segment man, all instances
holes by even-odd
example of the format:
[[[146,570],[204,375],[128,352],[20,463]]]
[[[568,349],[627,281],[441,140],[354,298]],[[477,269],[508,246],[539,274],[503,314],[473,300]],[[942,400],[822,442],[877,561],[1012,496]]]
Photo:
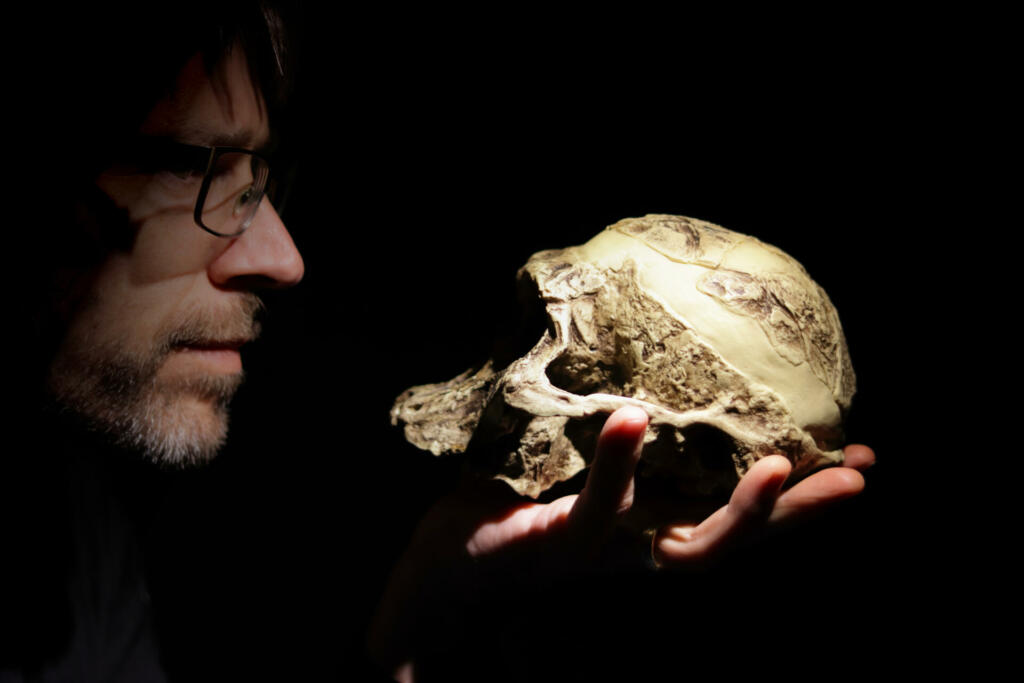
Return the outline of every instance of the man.
[[[256,3],[220,3],[161,17],[143,8],[115,23],[89,9],[70,22],[57,70],[39,76],[55,95],[47,114],[60,112],[58,129],[69,137],[58,162],[29,177],[44,178],[46,204],[52,219],[35,223],[28,238],[35,242],[25,274],[36,297],[23,358],[39,357],[39,368],[25,374],[42,389],[42,411],[29,390],[21,407],[30,417],[19,425],[32,440],[24,445],[31,459],[7,458],[3,474],[4,544],[11,555],[3,581],[4,613],[0,669],[10,676],[47,680],[165,680],[154,630],[143,539],[155,510],[144,498],[160,496],[155,474],[208,462],[225,442],[228,404],[243,378],[239,349],[259,335],[257,290],[295,285],[303,276],[303,261],[269,198],[271,122],[289,79],[281,12]]]
[[[143,95],[125,97],[139,116],[132,127],[101,122],[104,134],[84,158],[76,158],[75,220],[64,228],[64,253],[50,262],[53,291],[41,330],[54,332],[52,348],[44,344],[46,395],[56,408],[58,467],[26,465],[37,478],[55,474],[65,483],[72,525],[67,575],[57,572],[46,580],[66,582],[69,607],[54,607],[66,620],[55,635],[52,623],[22,631],[1,663],[13,680],[165,680],[167,672],[153,618],[139,533],[145,494],[162,473],[125,460],[125,453],[166,471],[210,462],[227,438],[228,405],[243,376],[239,350],[258,336],[259,289],[291,287],[303,278],[304,263],[267,193],[274,166],[265,148],[273,140],[271,86],[254,64],[269,64],[283,73],[278,14],[262,8],[246,23],[209,23],[219,41],[182,52],[169,81],[146,79]],[[588,567],[632,504],[633,478],[647,418],[641,411],[625,409],[608,418],[585,490],[543,506],[500,495],[445,498],[427,517],[392,577],[369,635],[369,650],[377,665],[405,681],[416,677],[416,659],[433,646],[425,628],[440,610],[459,611],[436,577],[449,571],[469,578],[466,587],[500,579],[503,562],[521,563],[525,552],[543,572]],[[744,478],[729,504],[706,520],[664,525],[642,540],[657,566],[685,566],[704,561],[768,525],[783,524],[829,502],[858,493],[864,482],[856,471],[874,459],[868,448],[849,448],[849,467],[821,472],[779,495],[790,467],[783,457],[765,458]],[[39,535],[24,534],[20,541],[35,549],[50,547]],[[32,614],[37,606],[23,599],[22,612]],[[144,75],[148,60],[138,58],[135,68]]]

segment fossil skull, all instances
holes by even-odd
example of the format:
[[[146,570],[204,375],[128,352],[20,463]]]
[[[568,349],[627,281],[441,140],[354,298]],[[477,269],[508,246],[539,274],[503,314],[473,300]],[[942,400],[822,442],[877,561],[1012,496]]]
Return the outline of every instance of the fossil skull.
[[[758,240],[700,220],[668,215],[650,215],[613,224],[582,246],[535,253],[518,273],[520,292],[542,305],[547,327],[526,354],[509,362],[493,359],[447,382],[413,387],[397,398],[391,413],[392,424],[403,426],[407,441],[438,456],[466,452],[475,467],[533,498],[586,468],[604,417],[624,404],[642,407],[650,418],[644,449],[644,473],[668,477],[685,493],[710,496],[729,490],[758,458],[780,452],[792,462],[794,479],[825,465],[842,463],[841,423],[855,389],[855,379],[838,316],[827,295],[791,256]]]

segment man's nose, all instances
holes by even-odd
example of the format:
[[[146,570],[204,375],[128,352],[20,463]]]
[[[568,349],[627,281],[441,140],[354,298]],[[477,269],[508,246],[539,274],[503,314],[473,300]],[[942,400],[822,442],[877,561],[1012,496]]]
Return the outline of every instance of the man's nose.
[[[224,287],[241,289],[282,288],[293,286],[302,279],[304,272],[304,263],[287,229],[270,202],[264,197],[252,222],[243,234],[234,240],[209,266],[209,275],[214,284]]]

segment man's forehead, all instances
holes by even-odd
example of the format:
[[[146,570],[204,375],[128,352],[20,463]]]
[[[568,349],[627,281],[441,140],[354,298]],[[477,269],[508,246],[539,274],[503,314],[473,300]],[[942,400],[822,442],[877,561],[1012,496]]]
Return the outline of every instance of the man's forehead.
[[[264,148],[270,143],[270,131],[265,103],[258,89],[254,87],[242,51],[236,48],[209,74],[200,55],[193,57],[180,72],[174,93],[159,102],[150,113],[142,127],[142,134],[168,136],[185,143],[204,146],[229,146],[251,148]]]

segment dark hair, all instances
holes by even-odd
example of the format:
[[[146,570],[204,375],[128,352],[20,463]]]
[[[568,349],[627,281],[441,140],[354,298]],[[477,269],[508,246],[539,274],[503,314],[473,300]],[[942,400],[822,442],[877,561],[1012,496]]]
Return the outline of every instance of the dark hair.
[[[142,2],[119,8],[116,14],[86,2],[86,9],[71,10],[83,15],[72,19],[71,34],[57,49],[65,54],[56,61],[56,72],[50,76],[56,99],[64,98],[74,109],[57,106],[61,121],[53,121],[58,130],[68,133],[68,142],[75,151],[76,175],[99,172],[95,165],[104,163],[104,152],[124,136],[134,134],[156,102],[172,93],[178,74],[189,59],[200,53],[210,75],[233,48],[241,46],[246,56],[251,78],[263,95],[272,119],[276,118],[287,99],[293,82],[292,16],[295,5],[261,0],[226,0],[208,1],[185,0],[167,4]]]

